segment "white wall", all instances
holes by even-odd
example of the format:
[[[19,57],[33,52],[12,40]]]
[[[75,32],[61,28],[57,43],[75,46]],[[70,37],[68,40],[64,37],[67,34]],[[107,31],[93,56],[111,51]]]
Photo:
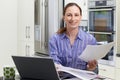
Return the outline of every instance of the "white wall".
[[[6,65],[11,65],[12,63],[11,55],[13,55],[17,54],[17,0],[0,0],[0,76],[4,75],[3,74],[2,69],[3,71],[3,66]]]

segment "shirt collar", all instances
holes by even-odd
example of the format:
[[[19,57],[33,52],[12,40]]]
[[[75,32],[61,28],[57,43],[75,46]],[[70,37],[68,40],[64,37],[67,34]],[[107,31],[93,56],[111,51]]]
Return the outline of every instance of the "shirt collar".
[[[77,39],[78,39],[82,40],[83,38],[83,34],[82,36],[83,32],[80,27],[79,30],[76,40]],[[61,39],[68,38],[65,32],[61,34],[60,35]]]
[[[65,32],[61,34],[60,35],[61,39],[68,38]]]
[[[79,32],[78,33],[77,38],[81,40],[83,39],[83,32],[81,28],[79,28]]]

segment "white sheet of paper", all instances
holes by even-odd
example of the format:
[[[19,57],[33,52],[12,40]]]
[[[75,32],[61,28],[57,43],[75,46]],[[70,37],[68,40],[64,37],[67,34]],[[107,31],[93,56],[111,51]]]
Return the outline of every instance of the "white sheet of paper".
[[[87,62],[90,60],[96,59],[97,60],[102,58],[110,51],[113,46],[114,46],[115,42],[110,42],[110,43],[99,45],[87,45],[87,46],[83,52],[79,57],[81,59]]]
[[[90,80],[96,78],[98,75],[95,73],[91,71],[83,70],[73,68],[69,67],[59,66],[57,70],[57,71],[61,71],[66,72],[74,76],[76,76],[76,78],[74,79],[69,79],[71,80]],[[79,78],[80,79],[78,79],[78,78]]]

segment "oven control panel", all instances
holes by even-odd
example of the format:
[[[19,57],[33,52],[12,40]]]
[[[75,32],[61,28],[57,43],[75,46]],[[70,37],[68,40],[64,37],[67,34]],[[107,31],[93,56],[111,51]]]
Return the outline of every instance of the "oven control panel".
[[[115,6],[115,0],[89,0],[88,4],[89,2],[88,6],[89,8],[102,7],[111,7]]]

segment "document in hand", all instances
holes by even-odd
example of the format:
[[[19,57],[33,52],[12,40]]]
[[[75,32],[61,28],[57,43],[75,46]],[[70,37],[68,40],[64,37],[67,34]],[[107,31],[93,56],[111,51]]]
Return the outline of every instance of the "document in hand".
[[[79,57],[81,59],[87,62],[90,60],[96,59],[97,60],[104,57],[111,49],[114,45],[116,43],[114,42],[110,42],[110,43],[99,45],[87,45],[87,46],[83,52]]]

